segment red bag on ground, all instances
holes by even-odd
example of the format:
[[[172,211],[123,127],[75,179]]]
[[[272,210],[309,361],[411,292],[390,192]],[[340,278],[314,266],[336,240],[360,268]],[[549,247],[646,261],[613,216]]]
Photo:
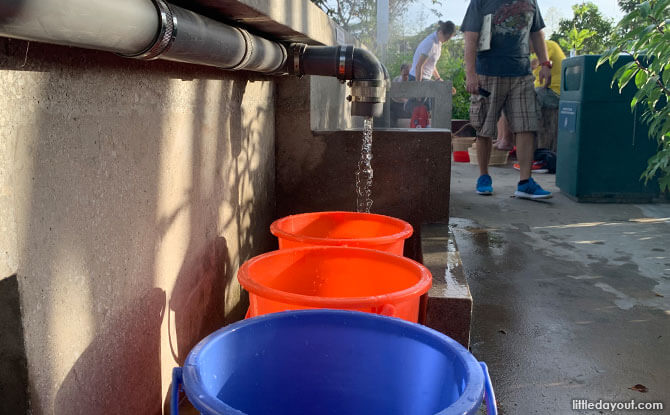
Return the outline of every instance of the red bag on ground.
[[[429,124],[430,119],[427,107],[424,105],[417,105],[413,110],[411,119],[410,120],[410,128],[427,128]]]

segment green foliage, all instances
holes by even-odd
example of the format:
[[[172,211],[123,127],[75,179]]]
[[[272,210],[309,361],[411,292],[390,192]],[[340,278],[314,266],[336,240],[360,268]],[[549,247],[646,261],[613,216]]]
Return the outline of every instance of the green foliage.
[[[392,78],[400,74],[400,67],[404,62],[411,65],[413,58],[414,52],[419,43],[429,34],[437,29],[436,25],[432,25],[427,27],[420,32],[416,34],[408,36],[403,36],[392,32],[390,41],[387,50],[387,59],[386,66]]]
[[[560,38],[559,42],[562,48],[569,51],[574,49],[578,55],[584,47],[585,42],[597,34],[595,31],[588,29],[582,29],[578,31],[574,26],[569,32],[567,38]]]
[[[618,0],[617,2],[621,10],[626,13],[629,13],[635,10],[636,6],[642,2],[644,0]]]
[[[584,54],[597,54],[602,52],[606,49],[613,32],[613,25],[612,20],[604,18],[595,4],[590,2],[585,2],[580,4],[574,5],[572,7],[574,15],[572,19],[561,19],[559,22],[559,29],[551,36],[551,40],[555,41],[562,45],[566,44],[570,45],[580,40]],[[565,48],[569,50],[573,47]]]
[[[442,55],[436,67],[443,79],[451,81],[457,92],[452,98],[452,119],[469,119],[469,95],[465,89],[464,48],[463,38],[453,38],[442,45]],[[419,43],[428,35],[437,29],[431,25],[415,35],[404,38],[392,39],[389,47],[387,59],[387,68],[392,78],[400,74],[400,66],[404,63],[412,64],[414,52]]]
[[[339,25],[356,36],[365,44],[371,47],[375,47],[376,19],[376,0],[311,0],[325,12]],[[438,63],[437,68],[443,79],[451,79],[457,92],[453,97],[452,117],[458,119],[468,119],[469,96],[465,90],[464,47],[462,39],[453,39],[443,45],[442,57]],[[419,43],[428,35],[438,28],[434,25],[430,25],[418,33],[406,36],[396,30],[391,31],[390,41],[386,51],[386,65],[392,79],[400,73],[400,66],[404,63],[412,64],[414,52]],[[390,14],[390,22],[392,26],[402,27],[401,18],[411,4],[417,0],[389,0]],[[432,7],[430,11],[435,14],[439,14],[435,8],[445,3],[440,0],[431,0]]]
[[[465,89],[464,43],[462,39],[453,39],[443,45],[441,58],[437,65],[437,70],[443,78],[451,80],[457,92],[452,97],[452,119],[469,119],[469,95]]]
[[[617,44],[621,36],[626,33],[638,26],[637,18],[627,20],[627,24],[619,24],[616,28],[614,34],[613,44]],[[628,14],[633,11],[634,11],[636,7],[645,0],[618,0],[619,7],[624,13]]]
[[[608,62],[613,65],[622,53],[632,55],[634,60],[618,69],[612,82],[622,89],[632,80],[638,89],[631,102],[631,110],[642,111],[642,120],[648,124],[650,137],[659,141],[659,152],[649,159],[648,166],[641,178],[647,182],[658,175],[661,191],[670,191],[670,30],[670,0],[647,0],[635,5],[634,9],[620,21],[617,27],[621,34],[614,47],[605,53],[599,61],[599,65]],[[629,30],[631,22],[636,22],[635,26]]]
[[[376,0],[313,0],[311,1],[324,11],[337,24],[355,36],[362,42],[371,47],[375,45],[376,33]],[[398,21],[411,5],[418,0],[389,0],[389,19],[391,24]],[[433,0],[433,4],[439,4],[439,0]]]

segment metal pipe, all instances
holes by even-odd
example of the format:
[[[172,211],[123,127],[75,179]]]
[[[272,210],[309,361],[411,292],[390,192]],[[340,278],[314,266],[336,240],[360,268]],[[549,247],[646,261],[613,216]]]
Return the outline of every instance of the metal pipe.
[[[218,67],[229,70],[245,69],[268,73],[277,72],[284,64],[287,54],[284,46],[252,34],[244,30],[221,23],[182,8],[169,4],[163,0],[25,0],[0,19],[0,36],[114,52],[123,56],[144,59],[163,59]]]
[[[373,54],[364,49],[351,46],[310,46],[302,44],[293,44],[290,48],[290,54],[287,64],[287,71],[291,74],[298,76],[309,75],[334,76],[341,80],[350,80],[351,94],[348,98],[352,103],[352,115],[359,116],[381,116],[389,78],[386,69]]]
[[[308,75],[334,76],[343,81],[349,79],[352,93],[348,99],[352,101],[352,115],[369,116],[381,116],[389,74],[373,54],[363,49],[350,46],[310,46],[303,44],[292,44],[290,57],[284,45],[252,34],[241,28],[230,26],[168,3],[164,0],[0,0],[7,3],[7,7],[0,7],[0,36],[108,51],[127,57],[142,59],[161,59],[212,66],[230,70],[249,70],[271,74],[290,73],[297,76]]]
[[[287,55],[284,45],[251,34],[243,29],[221,23],[180,7],[168,4],[162,0],[154,0],[161,16],[161,25],[159,34],[152,45],[147,48],[148,51],[154,50],[161,51],[155,54],[143,51],[135,55],[124,56],[148,59],[157,58],[188,63],[214,66],[228,70],[242,69],[268,73],[276,72],[283,66]]]
[[[22,0],[14,4],[12,10],[0,23],[0,36],[114,52],[122,54],[132,54],[144,49],[155,40],[159,24],[159,18],[155,5],[149,0],[122,0],[104,1],[82,0]]]

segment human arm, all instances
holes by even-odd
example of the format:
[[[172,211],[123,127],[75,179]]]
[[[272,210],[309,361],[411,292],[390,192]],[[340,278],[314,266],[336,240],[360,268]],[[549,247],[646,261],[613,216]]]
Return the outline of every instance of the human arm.
[[[464,32],[465,50],[466,88],[467,92],[476,95],[479,93],[479,83],[475,69],[476,51],[479,38],[479,32],[473,32],[468,31]]]
[[[417,64],[415,68],[415,76],[417,81],[422,81],[423,75],[423,67],[425,64],[427,60],[428,56],[424,54],[421,54],[417,62]]]
[[[436,68],[434,68],[433,73],[434,78],[438,81],[442,81],[442,79]]]
[[[532,32],[530,34],[530,41],[537,56],[539,62],[541,66],[539,74],[539,80],[541,85],[545,87],[549,86],[551,81],[551,68],[542,64],[548,61],[548,57],[547,52],[543,31],[539,30],[540,31]]]

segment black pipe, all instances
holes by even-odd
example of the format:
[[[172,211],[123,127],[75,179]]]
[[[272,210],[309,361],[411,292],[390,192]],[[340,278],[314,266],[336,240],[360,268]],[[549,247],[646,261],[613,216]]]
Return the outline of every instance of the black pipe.
[[[389,79],[388,73],[386,69],[373,54],[364,49],[356,48],[353,55],[353,77],[351,82],[352,96],[352,103],[351,114],[355,116],[374,116],[378,117],[382,115],[386,92]]]
[[[373,54],[365,49],[355,48],[353,55],[353,76],[352,80],[381,80],[388,79],[385,68]]]
[[[164,59],[182,62],[209,65],[227,69],[235,66],[243,60],[245,53],[245,40],[240,31],[230,26],[225,25],[177,6],[169,5],[170,8],[176,19],[176,34],[170,46],[160,57]],[[227,53],[216,53],[215,51],[225,49]]]
[[[277,70],[285,63],[286,53],[282,45],[251,34],[241,29],[221,23],[177,6],[169,5],[176,20],[176,35],[170,46],[159,56],[163,59],[214,66],[224,69],[241,69],[264,72],[273,72]]]
[[[312,75],[329,76],[336,77],[341,80],[349,80],[352,92],[349,98],[352,102],[352,116],[381,116],[385,99],[388,76],[386,69],[373,54],[364,49],[347,46],[310,46],[302,44],[292,44],[288,58],[286,71],[294,76]]]

